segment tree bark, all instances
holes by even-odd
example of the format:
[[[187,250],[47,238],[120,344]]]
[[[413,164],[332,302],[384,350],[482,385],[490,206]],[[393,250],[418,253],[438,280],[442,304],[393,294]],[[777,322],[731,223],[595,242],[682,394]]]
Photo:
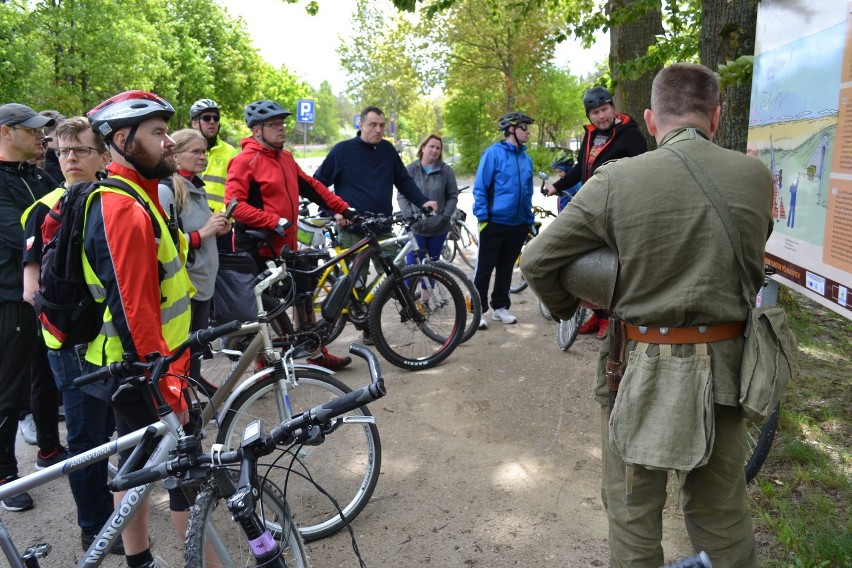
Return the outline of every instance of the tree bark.
[[[700,58],[702,64],[716,71],[719,65],[734,60],[743,55],[753,55],[755,47],[757,0],[704,0],[702,4],[701,29],[699,42]],[[726,88],[720,93],[721,115],[720,125],[714,139],[719,146],[744,152],[746,150],[750,104],[751,83]]]
[[[663,34],[661,10],[657,7],[624,24],[614,25],[610,31],[610,55],[609,60],[612,77],[615,83],[614,102],[616,111],[630,116],[636,121],[650,148],[655,147],[655,141],[649,134],[643,118],[643,111],[649,107],[651,86],[654,77],[660,68],[649,70],[636,78],[632,78],[622,73],[619,66],[628,61],[645,55],[648,47],[657,43],[656,36]],[[638,0],[608,0],[608,11],[611,17],[616,10],[627,8]]]

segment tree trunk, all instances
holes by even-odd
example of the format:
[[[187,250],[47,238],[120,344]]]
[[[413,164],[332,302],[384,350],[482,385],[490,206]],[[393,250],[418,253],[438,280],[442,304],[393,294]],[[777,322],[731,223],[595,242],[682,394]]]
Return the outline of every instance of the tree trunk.
[[[702,4],[701,29],[699,43],[700,61],[712,70],[717,71],[719,65],[737,59],[740,55],[754,55],[757,11],[757,0],[704,0]],[[751,83],[725,88],[721,94],[721,119],[719,128],[713,140],[722,147],[745,152],[747,140],[750,105]]]
[[[650,148],[655,147],[655,141],[649,134],[643,118],[643,111],[649,107],[652,80],[660,68],[652,69],[634,79],[622,73],[619,65],[646,54],[648,47],[657,43],[656,36],[663,34],[661,10],[656,7],[627,23],[613,26],[610,31],[610,51],[609,62],[612,77],[615,83],[614,102],[616,111],[630,116],[636,121]],[[609,0],[608,11],[611,16],[617,10],[624,9],[638,0]]]

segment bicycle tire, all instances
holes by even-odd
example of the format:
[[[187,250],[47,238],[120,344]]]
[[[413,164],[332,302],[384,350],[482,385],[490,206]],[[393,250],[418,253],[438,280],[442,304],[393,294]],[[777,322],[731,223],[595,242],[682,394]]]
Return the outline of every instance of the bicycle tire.
[[[560,320],[557,327],[557,345],[563,351],[567,351],[575,341],[579,331],[587,314],[587,309],[582,307],[578,307],[574,314],[567,320]]]
[[[292,457],[292,449],[277,462],[281,468],[269,472],[268,477],[286,490],[290,507],[304,539],[308,542],[334,534],[355,518],[367,504],[378,482],[381,463],[381,444],[376,424],[344,424],[320,446],[299,448],[286,487],[284,482]],[[240,395],[220,422],[217,441],[232,449],[238,446],[246,425],[254,419],[261,419],[267,432],[286,418],[280,412],[274,384],[268,379],[255,384]],[[288,389],[290,415],[294,416],[351,391],[344,383],[319,371],[296,368],[297,385]],[[337,508],[307,479],[300,474],[307,475],[338,501],[344,517],[340,518]],[[259,462],[259,469],[277,459],[277,453]],[[349,413],[353,415],[371,416],[365,407]]]
[[[448,272],[456,281],[459,285],[464,295],[466,318],[466,322],[460,343],[464,343],[474,336],[479,329],[479,325],[482,315],[482,306],[478,291],[471,280],[464,271],[460,268],[442,261],[431,261],[429,264],[436,266]]]
[[[187,568],[209,568],[247,566],[253,566],[255,562],[245,535],[235,524],[215,484],[209,481],[201,491],[191,511],[186,533],[185,548],[185,559]],[[295,568],[308,568],[310,564],[303,540],[293,521],[286,499],[278,487],[273,483],[266,481],[261,484],[261,497],[258,503],[258,513],[266,526],[271,530],[273,537],[282,547],[282,554],[287,566]],[[212,550],[212,545],[206,545],[211,527],[222,527],[216,530],[231,558],[222,561]]]
[[[520,268],[520,260],[523,249],[522,247],[521,255],[520,253],[513,266],[512,278],[510,288],[510,293],[515,294],[523,292],[527,287],[528,285]]]
[[[324,283],[315,290],[313,305],[315,316],[318,321],[321,317],[321,312],[322,304],[325,300],[327,293],[330,291],[337,279],[341,274],[339,267],[335,266],[331,273],[329,273]],[[348,320],[345,313],[339,316],[334,324],[324,338],[323,345],[327,346],[337,339],[343,331]]]
[[[408,370],[421,370],[434,367],[447,358],[458,345],[465,327],[466,313],[464,295],[453,277],[434,266],[420,264],[403,267],[400,278],[388,278],[379,288],[369,308],[368,317],[371,336],[378,351],[393,365]],[[410,315],[406,302],[402,301],[401,294],[409,294],[420,285],[420,281],[435,289],[430,294],[429,302],[425,304],[418,298],[414,302],[419,313]],[[433,300],[441,297],[440,303]]]
[[[747,446],[750,451],[745,466],[746,484],[754,480],[768,456],[778,424],[780,409],[780,402],[767,418],[762,425],[746,419],[746,430]]]
[[[550,311],[544,304],[540,299],[539,301],[539,307],[540,313],[544,319],[548,320],[549,321],[553,319]]]
[[[442,248],[441,255],[442,260],[448,263],[453,262],[456,252],[456,246],[450,243],[455,243],[455,240],[451,238],[452,233],[450,233]]]
[[[466,251],[469,248],[474,245],[478,246],[478,239],[473,234],[471,230],[463,223],[459,223],[458,228],[459,237],[455,243],[455,248],[457,252],[467,266],[472,269],[475,269],[475,262],[471,259]]]

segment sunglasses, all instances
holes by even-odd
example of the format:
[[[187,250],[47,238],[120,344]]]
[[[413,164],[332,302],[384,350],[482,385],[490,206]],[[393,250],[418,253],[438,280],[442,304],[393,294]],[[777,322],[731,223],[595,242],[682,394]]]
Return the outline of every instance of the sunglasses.
[[[529,126],[525,123],[521,123],[517,125],[516,124],[516,128],[524,131],[528,131]]]
[[[206,115],[202,115],[198,118],[204,122],[219,122],[220,118],[218,115],[212,114],[208,114]]]

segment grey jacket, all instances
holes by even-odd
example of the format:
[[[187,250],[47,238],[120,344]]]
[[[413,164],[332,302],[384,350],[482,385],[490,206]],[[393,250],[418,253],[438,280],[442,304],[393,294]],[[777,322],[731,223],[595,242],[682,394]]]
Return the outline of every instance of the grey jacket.
[[[187,261],[186,268],[192,284],[197,290],[192,299],[199,301],[210,300],[213,295],[219,264],[219,260],[215,236],[201,241],[199,248],[192,248],[193,240],[190,234],[201,228],[212,215],[208,203],[206,193],[202,187],[195,187],[190,181],[188,199],[186,207],[176,211],[180,221],[181,228],[190,244],[190,249]],[[170,206],[174,205],[174,192],[170,186],[161,182],[158,188],[160,202],[167,215],[170,211]]]
[[[439,209],[435,215],[419,222],[413,226],[414,233],[423,236],[436,236],[446,234],[451,228],[451,218],[457,207],[458,193],[458,188],[454,172],[444,161],[438,160],[428,175],[422,168],[419,160],[415,160],[407,166],[407,170],[427,199],[436,201]],[[398,197],[398,203],[402,212],[408,217],[419,211],[419,209],[399,192]]]

